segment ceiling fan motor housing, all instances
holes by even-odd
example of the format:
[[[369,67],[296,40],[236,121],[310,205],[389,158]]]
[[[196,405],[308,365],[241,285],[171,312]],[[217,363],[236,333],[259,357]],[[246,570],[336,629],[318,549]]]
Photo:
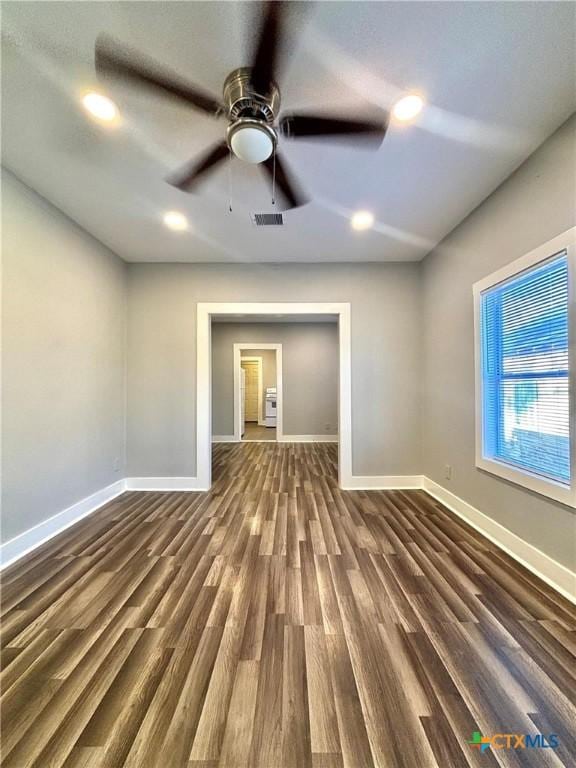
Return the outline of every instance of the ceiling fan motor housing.
[[[280,104],[280,97],[278,88],[274,83],[266,97],[256,92],[251,81],[251,68],[244,67],[233,71],[227,78],[224,85],[223,95],[230,122],[227,131],[227,143],[236,156],[245,161],[252,163],[258,163],[267,159],[277,145],[277,132],[273,126]]]
[[[248,118],[260,120],[272,126],[277,116],[280,105],[280,94],[276,83],[272,84],[269,94],[263,95],[256,92],[251,82],[251,67],[242,67],[231,72],[226,79],[223,90],[224,101],[227,108],[230,121],[235,121],[242,118]]]

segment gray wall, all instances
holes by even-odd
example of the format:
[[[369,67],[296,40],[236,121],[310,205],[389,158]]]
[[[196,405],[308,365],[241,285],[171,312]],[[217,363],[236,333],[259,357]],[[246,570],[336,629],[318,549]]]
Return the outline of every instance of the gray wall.
[[[125,325],[126,265],[114,254],[8,173],[3,173],[2,227],[3,274],[2,371],[2,503],[2,541],[8,540],[124,476]]]
[[[303,435],[337,434],[338,428],[338,328],[336,323],[253,323],[249,324],[229,323],[215,323],[212,328],[213,396],[212,418],[214,435],[233,435],[233,344],[256,341],[282,344],[283,382],[283,431],[285,435]]]
[[[306,264],[262,265],[123,264],[117,257],[11,176],[4,177],[3,218],[3,540],[9,539],[123,476],[195,476],[196,303],[202,301],[347,301],[352,307],[353,470],[356,475],[426,474],[562,563],[574,567],[575,517],[573,510],[474,468],[474,357],[472,283],[575,224],[575,119],[552,137],[421,264]],[[125,284],[128,290],[127,355],[125,362]],[[444,464],[453,465],[453,480],[444,479]],[[295,423],[293,433],[307,433],[309,426]],[[122,466],[127,445],[127,467]]]
[[[200,301],[275,301],[350,302],[352,319],[352,395],[353,467],[355,474],[412,474],[421,472],[419,391],[421,375],[419,307],[420,297],[419,264],[302,264],[260,265],[132,264],[129,268],[128,422],[128,476],[194,476],[196,472],[195,441],[196,303]]]
[[[425,367],[423,409],[424,473],[563,564],[573,567],[576,561],[576,516],[572,510],[475,468],[474,378],[473,283],[576,224],[575,170],[576,166],[576,118],[573,118],[542,146],[533,156],[450,235],[423,263],[423,302],[422,323]],[[444,479],[444,464],[453,465],[453,480]]]

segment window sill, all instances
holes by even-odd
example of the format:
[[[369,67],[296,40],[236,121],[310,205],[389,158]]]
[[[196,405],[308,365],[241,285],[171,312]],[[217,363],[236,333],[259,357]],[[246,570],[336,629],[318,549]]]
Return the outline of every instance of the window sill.
[[[576,488],[540,476],[502,462],[484,457],[477,457],[476,466],[480,469],[527,489],[576,509]]]

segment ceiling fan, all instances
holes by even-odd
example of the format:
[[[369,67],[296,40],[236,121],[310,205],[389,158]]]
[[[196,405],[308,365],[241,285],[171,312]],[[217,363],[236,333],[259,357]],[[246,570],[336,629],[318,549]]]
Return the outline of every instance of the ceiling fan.
[[[357,142],[380,144],[386,133],[388,120],[385,114],[379,121],[303,113],[287,114],[279,117],[280,91],[276,81],[279,56],[284,46],[283,27],[289,3],[274,0],[266,3],[251,66],[236,69],[229,74],[224,83],[222,101],[193,84],[162,68],[150,59],[127,49],[107,36],[99,36],[96,43],[96,71],[100,77],[112,76],[177,99],[196,109],[215,117],[224,117],[228,122],[225,137],[167,179],[170,184],[186,192],[192,191],[200,180],[232,153],[245,162],[259,164],[284,198],[288,208],[298,207],[307,202],[277,150],[280,139],[351,139]]]

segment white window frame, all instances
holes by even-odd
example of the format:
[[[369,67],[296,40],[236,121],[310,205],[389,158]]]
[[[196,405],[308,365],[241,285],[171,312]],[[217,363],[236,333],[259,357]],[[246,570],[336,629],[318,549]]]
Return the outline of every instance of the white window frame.
[[[576,367],[576,228],[575,226],[483,279],[473,285],[474,305],[475,365],[476,427],[476,467],[542,495],[576,508],[576,388],[574,384]],[[567,252],[568,268],[569,381],[569,420],[571,467],[571,487],[564,484],[484,455],[483,383],[482,361],[481,297],[483,292],[563,252]]]

